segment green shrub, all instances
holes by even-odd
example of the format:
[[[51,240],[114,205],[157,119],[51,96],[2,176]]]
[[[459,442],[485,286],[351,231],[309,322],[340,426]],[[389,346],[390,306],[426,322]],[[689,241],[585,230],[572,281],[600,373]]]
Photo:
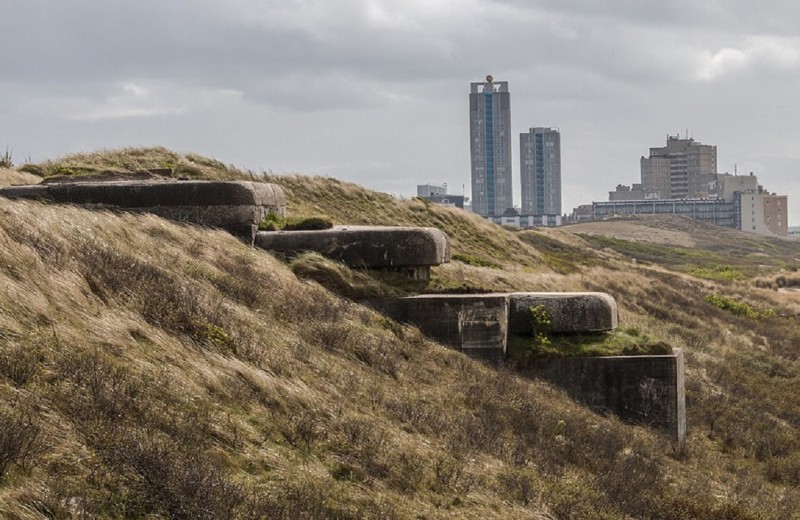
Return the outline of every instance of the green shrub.
[[[729,265],[723,264],[715,264],[710,267],[703,267],[691,269],[689,273],[695,276],[711,280],[720,281],[737,281],[745,278],[745,274]]]
[[[274,231],[282,229],[285,225],[285,218],[279,214],[273,212],[269,212],[259,224],[258,229],[262,231]]]
[[[258,229],[264,231],[273,231],[284,230],[288,231],[309,230],[319,230],[330,229],[333,225],[332,220],[326,216],[294,217],[287,218],[273,212],[269,212],[261,223],[259,223]]]
[[[224,352],[235,350],[235,346],[231,338],[222,327],[209,323],[205,324],[205,332],[202,336],[202,340],[211,346]]]
[[[704,300],[717,308],[728,311],[736,315],[754,319],[772,317],[776,314],[771,309],[767,309],[759,311],[755,309],[745,302],[741,302],[722,295],[712,293],[705,296]]]
[[[551,345],[550,336],[552,329],[552,320],[549,313],[544,305],[540,305],[530,308],[532,328],[535,347],[548,347]]]
[[[667,355],[673,352],[672,347],[665,342],[641,333],[637,330],[628,328],[605,333],[563,334],[550,334],[547,327],[550,323],[539,316],[539,324],[534,323],[534,338],[509,334],[507,345],[507,355],[520,368],[525,368],[531,360],[540,358],[581,357],[631,355]]]

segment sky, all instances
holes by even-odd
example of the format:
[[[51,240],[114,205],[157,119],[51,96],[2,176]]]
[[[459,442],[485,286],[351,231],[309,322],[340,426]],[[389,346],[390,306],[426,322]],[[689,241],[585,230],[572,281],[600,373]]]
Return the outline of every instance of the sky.
[[[29,0],[5,4],[0,23],[0,151],[10,150],[16,162],[38,162],[73,153],[156,145],[180,152],[193,152],[254,171],[327,175],[400,196],[414,196],[417,184],[447,184],[451,193],[470,195],[468,84],[489,75],[509,83],[513,135],[535,126],[556,127],[561,133],[563,211],[607,196],[618,185],[640,182],[639,159],[653,147],[665,146],[667,135],[689,136],[702,143],[717,146],[719,172],[755,173],[766,190],[789,196],[789,225],[800,224],[800,2],[726,0],[647,2],[638,0],[95,0]],[[515,200],[519,203],[519,140],[512,139]]]

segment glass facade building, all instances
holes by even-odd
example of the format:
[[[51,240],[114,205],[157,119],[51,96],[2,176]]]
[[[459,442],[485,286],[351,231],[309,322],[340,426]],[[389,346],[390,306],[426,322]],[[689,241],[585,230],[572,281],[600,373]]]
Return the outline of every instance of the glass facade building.
[[[512,190],[512,171],[510,133],[510,95],[507,82],[496,82],[490,75],[482,82],[474,82],[470,84],[470,135],[472,211],[482,216],[500,216],[513,207]]]
[[[555,128],[530,128],[529,132],[520,134],[521,203],[521,213],[525,215],[561,215],[561,175],[560,132]]]

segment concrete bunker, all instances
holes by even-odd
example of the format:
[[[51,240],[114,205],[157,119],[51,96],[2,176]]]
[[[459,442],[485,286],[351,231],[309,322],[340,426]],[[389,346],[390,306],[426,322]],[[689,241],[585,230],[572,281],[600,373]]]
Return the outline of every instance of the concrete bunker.
[[[97,209],[115,209],[127,211],[153,213],[168,219],[224,229],[252,244],[258,225],[269,212],[284,214],[286,205],[283,190],[275,184],[244,181],[221,181],[171,180],[167,181],[141,180],[122,180],[100,181],[86,180],[78,182],[51,182],[34,185],[0,188],[0,196],[12,199],[31,199],[63,204],[75,204]]]
[[[506,359],[509,336],[533,336],[530,308],[542,305],[551,317],[551,332],[565,334],[595,334],[615,331],[619,325],[617,302],[607,293],[500,293],[476,295],[425,295],[401,298],[370,300],[369,304],[392,319],[413,324],[430,337],[475,358],[498,362]],[[629,355],[589,357],[538,358],[522,370],[523,374],[544,379],[564,390],[574,399],[600,413],[611,412],[628,422],[641,423],[666,431],[680,446],[684,445],[686,432],[683,353],[678,349],[669,355]]]
[[[423,227],[352,226],[338,226],[324,230],[266,231],[258,232],[255,239],[256,246],[280,255],[293,255],[307,250],[319,253],[326,257],[340,261],[353,268],[380,269],[399,271],[414,279],[425,280],[430,279],[430,268],[450,261],[449,241],[447,235],[437,228]]]

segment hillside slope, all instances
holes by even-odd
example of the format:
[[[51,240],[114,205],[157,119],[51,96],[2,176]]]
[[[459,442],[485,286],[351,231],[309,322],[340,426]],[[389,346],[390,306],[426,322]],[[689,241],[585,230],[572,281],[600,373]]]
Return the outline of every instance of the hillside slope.
[[[337,180],[296,176],[268,178],[286,187],[293,213],[323,213],[342,223],[437,225],[453,237],[454,251],[465,259],[436,269],[433,289],[604,290],[619,299],[624,327],[658,335],[687,353],[688,449],[676,454],[668,439],[653,431],[588,412],[545,383],[520,377],[510,367],[496,370],[462,356],[296,275],[268,253],[248,248],[224,232],[174,224],[153,216],[120,214],[0,199],[0,492],[0,516],[11,518],[129,517],[204,518],[736,518],[796,518],[800,507],[800,410],[797,350],[800,303],[769,285],[770,280],[793,275],[774,266],[731,278],[654,262],[633,264],[625,253],[563,230],[511,232],[456,210],[386,197]],[[78,156],[36,167],[39,173],[84,165],[81,172],[161,168],[187,159],[159,148]],[[738,314],[707,295],[747,304],[755,314]],[[252,177],[250,173],[219,165],[219,177]]]

